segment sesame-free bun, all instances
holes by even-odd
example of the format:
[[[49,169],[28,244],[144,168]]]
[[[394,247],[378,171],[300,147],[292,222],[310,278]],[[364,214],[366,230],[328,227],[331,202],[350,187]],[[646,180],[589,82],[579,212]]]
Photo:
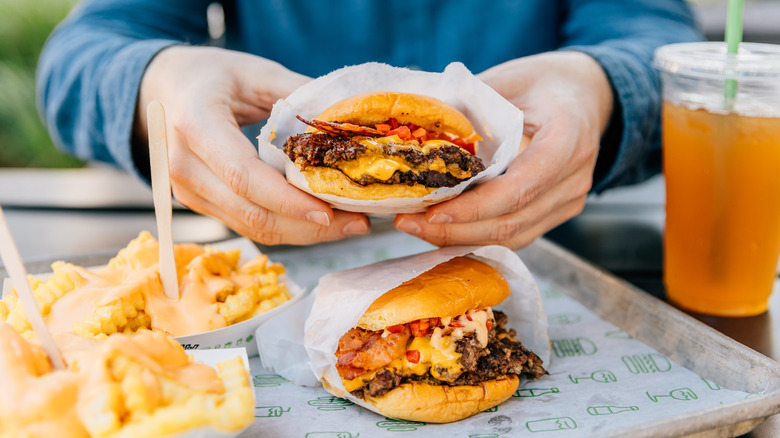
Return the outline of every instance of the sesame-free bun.
[[[405,383],[397,387],[380,397],[367,397],[366,401],[372,404],[384,415],[399,419],[432,423],[444,423],[456,421],[466,418],[498,405],[512,396],[519,384],[519,378],[515,375],[509,375],[505,378],[490,380],[471,386],[460,386],[432,385],[419,382]]]
[[[454,317],[472,310],[497,305],[509,296],[510,289],[502,274],[490,265],[470,257],[456,257],[431,269],[387,292],[374,301],[358,322],[356,326],[372,331],[381,331],[388,327],[430,317]],[[405,420],[438,423],[453,422],[473,415],[495,406],[510,398],[519,385],[519,379],[515,374],[487,381],[472,385],[436,385],[415,381],[403,383],[381,396],[375,397],[366,394],[365,402],[372,404],[382,415]]]
[[[427,187],[421,184],[408,185],[404,184],[387,184],[375,183],[362,186],[349,179],[341,170],[325,167],[310,166],[301,170],[308,183],[311,190],[316,193],[329,194],[352,199],[371,200],[378,200],[405,197],[423,197],[432,192],[435,188]]]
[[[468,143],[479,141],[481,137],[477,134],[468,118],[458,110],[441,100],[431,97],[417,94],[386,91],[378,91],[353,96],[337,102],[318,115],[315,119],[323,121],[349,123],[372,127],[376,124],[385,122],[393,117],[401,124],[412,123],[425,129],[431,131],[451,134],[462,138]]]
[[[424,318],[439,317],[453,317],[464,314],[469,310],[497,305],[510,295],[510,289],[502,274],[494,268],[483,262],[467,257],[456,257],[433,268],[387,292],[374,301],[358,322],[356,326],[372,331],[379,331],[393,325],[402,324]]]

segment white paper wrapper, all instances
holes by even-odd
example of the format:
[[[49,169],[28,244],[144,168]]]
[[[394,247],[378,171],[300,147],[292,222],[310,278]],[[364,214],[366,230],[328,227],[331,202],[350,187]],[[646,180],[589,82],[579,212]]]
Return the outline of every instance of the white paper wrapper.
[[[470,186],[493,178],[503,172],[519,151],[523,129],[523,115],[521,111],[469,72],[462,63],[452,63],[441,73],[422,72],[376,63],[368,63],[343,68],[311,81],[274,105],[270,117],[258,136],[260,158],[287,176],[291,184],[329,203],[336,208],[381,216],[424,211],[428,206],[453,198]],[[305,178],[281,149],[288,136],[305,132],[308,126],[296,119],[296,115],[311,120],[332,104],[345,98],[372,91],[395,91],[421,94],[438,98],[463,112],[472,122],[477,132],[483,139],[479,144],[478,155],[488,168],[476,176],[452,188],[439,188],[423,198],[396,198],[378,201],[355,200],[332,195],[316,194],[311,191]]]
[[[254,332],[260,324],[291,306],[302,297],[304,290],[286,275],[282,274],[279,278],[286,286],[291,296],[290,300],[265,313],[241,322],[219,329],[192,335],[176,337],[175,339],[187,350],[204,350],[228,348],[246,348],[247,353],[250,357],[258,354],[257,344],[254,340]],[[241,255],[239,263],[245,263],[261,253],[250,239],[242,238],[220,241],[210,246],[221,250],[240,249]],[[34,274],[37,279],[47,280],[53,273]],[[3,295],[11,289],[10,282],[6,281],[3,284]],[[91,270],[101,268],[102,266],[86,267]]]
[[[512,293],[506,300],[495,308],[506,312],[509,316],[509,326],[517,330],[518,336],[525,346],[536,353],[546,364],[549,360],[550,346],[547,331],[548,325],[536,284],[530,273],[516,254],[502,246],[480,247],[450,247],[398,259],[390,260],[359,268],[333,273],[322,277],[314,293],[313,306],[304,327],[303,344],[310,360],[308,375],[300,362],[300,354],[290,355],[296,341],[294,332],[289,334],[284,346],[278,341],[276,346],[261,345],[261,357],[265,366],[271,366],[276,372],[297,383],[311,383],[320,380],[325,382],[333,394],[375,411],[374,407],[353,396],[345,390],[336,370],[336,358],[335,354],[340,337],[354,326],[373,301],[386,292],[452,258],[465,255],[472,255],[498,269],[509,283]],[[300,321],[303,315],[290,312],[279,318],[291,321]],[[308,307],[303,301],[294,308],[300,312],[306,312]],[[258,331],[258,340],[262,331],[271,329],[262,325]],[[271,324],[275,333],[280,333],[279,325]]]

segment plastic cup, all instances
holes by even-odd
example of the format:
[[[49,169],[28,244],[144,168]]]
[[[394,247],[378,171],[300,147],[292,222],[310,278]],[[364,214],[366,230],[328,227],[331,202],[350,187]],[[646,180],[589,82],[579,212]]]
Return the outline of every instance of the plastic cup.
[[[774,283],[780,250],[780,45],[742,43],[737,55],[728,55],[725,42],[702,42],[667,45],[656,50],[654,64],[662,73],[663,96],[662,120],[663,136],[663,164],[666,181],[666,223],[664,237],[664,279],[668,299],[682,308],[700,313],[723,316],[749,316],[766,312]],[[736,81],[737,94],[727,97],[726,81]]]

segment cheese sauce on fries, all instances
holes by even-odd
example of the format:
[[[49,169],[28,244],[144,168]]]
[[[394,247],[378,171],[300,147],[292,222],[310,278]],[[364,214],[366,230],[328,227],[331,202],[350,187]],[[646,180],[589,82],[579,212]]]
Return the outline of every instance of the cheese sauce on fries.
[[[245,427],[253,421],[253,399],[247,373],[240,357],[218,364],[219,371],[191,359],[180,345],[163,333],[148,331],[131,335],[117,334],[102,340],[88,339],[69,334],[58,336],[58,343],[68,366],[65,370],[53,371],[45,354],[39,346],[25,340],[8,325],[0,322],[0,422],[0,436],[53,436],[69,438],[94,437],[160,437],[202,426],[208,426],[225,431],[234,431]]]
[[[240,251],[236,250],[221,251],[196,244],[174,244],[180,297],[177,301],[166,298],[159,278],[158,261],[158,243],[149,233],[143,232],[113,258],[106,267],[93,270],[62,262],[53,263],[54,275],[46,281],[33,280],[33,290],[48,327],[54,335],[71,332],[84,336],[97,336],[148,329],[161,330],[175,337],[201,333],[225,327],[261,314],[289,300],[291,296],[279,278],[285,269],[279,264],[270,264],[264,254],[239,266]],[[0,321],[5,320],[27,338],[31,338],[31,329],[14,293],[0,301]]]

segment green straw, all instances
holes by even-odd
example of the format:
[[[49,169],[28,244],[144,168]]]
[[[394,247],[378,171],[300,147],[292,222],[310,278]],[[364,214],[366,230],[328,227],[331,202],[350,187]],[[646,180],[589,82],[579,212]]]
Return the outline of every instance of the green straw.
[[[743,18],[744,0],[729,0],[728,5],[726,29],[725,30],[725,37],[727,45],[727,53],[736,57],[743,35]],[[727,79],[725,82],[725,103],[727,110],[733,108],[734,102],[737,92],[737,83],[736,79]]]

